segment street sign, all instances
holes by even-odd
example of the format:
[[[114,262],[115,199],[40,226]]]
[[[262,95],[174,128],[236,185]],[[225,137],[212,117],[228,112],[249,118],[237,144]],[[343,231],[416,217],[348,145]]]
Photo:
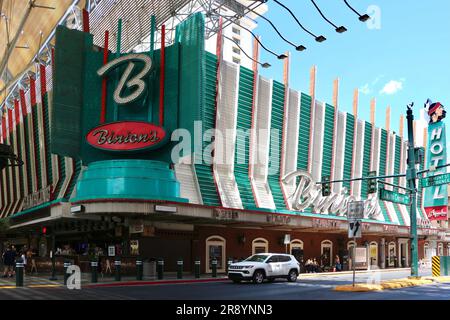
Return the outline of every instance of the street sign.
[[[354,201],[348,203],[347,217],[349,221],[362,220],[364,217],[364,201]]]
[[[348,207],[347,216],[349,224],[348,235],[349,238],[361,238],[362,234],[361,232],[362,228],[362,220],[364,217],[364,201],[354,201],[348,203]]]
[[[355,220],[357,221],[349,221],[348,237],[351,238],[361,238],[362,236],[362,224],[360,220]]]
[[[403,194],[384,189],[379,189],[379,199],[382,200],[401,204],[408,205],[410,204],[410,196],[407,194]]]
[[[441,174],[433,176],[426,177],[421,179],[421,183],[422,187],[427,188],[425,187],[437,186],[446,184],[450,184],[450,173],[445,173],[447,174]]]

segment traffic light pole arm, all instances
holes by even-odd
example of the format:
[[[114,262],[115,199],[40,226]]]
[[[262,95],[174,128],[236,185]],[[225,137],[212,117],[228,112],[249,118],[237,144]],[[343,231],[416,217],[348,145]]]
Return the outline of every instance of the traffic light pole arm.
[[[409,192],[411,192],[413,191],[409,188],[404,187],[397,185],[385,182],[386,181],[378,180],[377,182],[382,184],[391,186],[397,188],[399,188],[405,190]]]
[[[417,173],[418,177],[421,174],[425,173],[430,172],[430,169],[427,169],[419,171]],[[450,163],[447,164],[435,167],[436,170],[439,169],[450,166]]]
[[[377,179],[384,179],[401,177],[405,177],[407,175],[405,174],[394,174],[396,175],[379,176],[369,177],[365,177],[349,179],[338,180],[328,181],[324,181],[316,182],[316,184],[324,184],[333,183],[346,182],[359,181]]]

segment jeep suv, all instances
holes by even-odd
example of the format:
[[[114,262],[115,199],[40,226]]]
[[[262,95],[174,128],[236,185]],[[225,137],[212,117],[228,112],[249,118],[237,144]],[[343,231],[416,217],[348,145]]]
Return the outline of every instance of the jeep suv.
[[[231,264],[228,270],[228,278],[232,280],[234,283],[238,283],[244,280],[250,280],[257,284],[261,283],[266,279],[271,282],[277,278],[284,278],[291,282],[296,282],[300,270],[299,265],[294,256],[286,254],[281,254],[263,253],[261,254],[256,254],[240,262]]]

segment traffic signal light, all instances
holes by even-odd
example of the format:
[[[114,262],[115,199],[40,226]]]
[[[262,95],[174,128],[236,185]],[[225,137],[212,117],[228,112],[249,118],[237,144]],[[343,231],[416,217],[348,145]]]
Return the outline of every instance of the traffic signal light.
[[[47,234],[47,227],[43,227],[42,230],[42,234],[45,235]]]
[[[326,197],[330,195],[331,191],[331,183],[329,182],[330,180],[330,176],[323,176],[322,179],[322,196]],[[325,182],[327,183],[324,183]]]
[[[367,194],[377,193],[377,184],[376,179],[368,179],[367,182],[368,183]],[[371,171],[368,173],[368,177],[375,177],[377,176],[377,172],[375,171]]]

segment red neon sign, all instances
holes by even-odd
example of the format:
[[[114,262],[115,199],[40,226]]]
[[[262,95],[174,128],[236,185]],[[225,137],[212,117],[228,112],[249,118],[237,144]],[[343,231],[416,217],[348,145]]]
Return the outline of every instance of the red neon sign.
[[[166,141],[167,134],[163,127],[150,123],[138,121],[122,121],[101,125],[90,130],[86,137],[87,142],[92,146],[103,150],[114,151],[133,151],[147,149],[154,149],[163,145]]]

